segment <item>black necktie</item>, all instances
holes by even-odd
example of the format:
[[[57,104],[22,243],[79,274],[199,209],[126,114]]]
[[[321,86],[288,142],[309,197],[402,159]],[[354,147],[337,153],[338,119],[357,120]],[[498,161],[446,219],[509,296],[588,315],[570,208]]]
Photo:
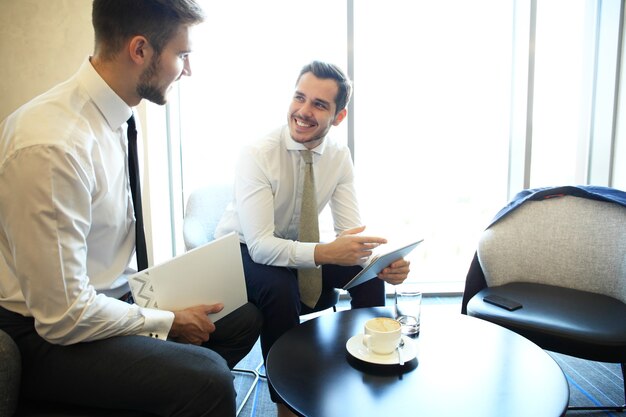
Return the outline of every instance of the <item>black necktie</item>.
[[[139,172],[139,168],[137,146],[137,133],[134,115],[127,120],[128,128],[127,132],[128,144],[128,155],[129,177],[136,222],[136,248],[137,266],[139,271],[147,268],[148,266],[146,243],[143,225],[142,204]]]

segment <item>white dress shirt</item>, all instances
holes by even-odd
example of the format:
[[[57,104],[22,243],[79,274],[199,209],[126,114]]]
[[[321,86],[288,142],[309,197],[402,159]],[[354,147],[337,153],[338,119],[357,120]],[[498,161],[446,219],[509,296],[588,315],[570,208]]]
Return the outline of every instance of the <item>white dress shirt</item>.
[[[252,259],[257,263],[289,267],[315,267],[314,250],[316,243],[297,242],[305,164],[299,151],[307,148],[291,139],[288,127],[284,126],[261,140],[244,148],[239,159],[236,172],[234,204],[229,205],[216,230],[216,238],[234,231],[239,234],[240,241],[247,244]],[[313,150],[313,165],[319,214],[329,202],[336,233],[361,225],[355,189],[353,168],[349,149],[326,136],[322,143]]]
[[[121,335],[139,334],[165,339],[173,321],[173,313],[141,308],[115,299],[129,290],[125,275],[133,272],[128,266],[135,250],[134,215],[128,177],[126,123],[133,110],[113,91],[86,60],[79,70],[72,78],[26,104],[7,118],[0,126],[0,307],[34,318],[38,334],[54,344],[69,344]]]

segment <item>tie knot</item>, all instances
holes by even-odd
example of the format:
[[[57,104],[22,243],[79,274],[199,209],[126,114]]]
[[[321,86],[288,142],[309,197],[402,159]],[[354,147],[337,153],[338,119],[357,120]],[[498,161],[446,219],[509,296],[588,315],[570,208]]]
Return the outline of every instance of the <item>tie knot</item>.
[[[305,163],[307,164],[311,164],[313,163],[312,152],[309,150],[303,150],[299,152],[301,153],[301,154]]]
[[[127,121],[127,137],[128,141],[130,144],[134,144],[137,140],[137,133],[135,120],[133,115]]]
[[[129,147],[136,147],[137,139],[137,126],[135,123],[135,116],[130,116],[130,118],[125,122],[128,124],[128,128],[126,130],[126,138],[128,141]],[[135,153],[138,151],[134,151]]]

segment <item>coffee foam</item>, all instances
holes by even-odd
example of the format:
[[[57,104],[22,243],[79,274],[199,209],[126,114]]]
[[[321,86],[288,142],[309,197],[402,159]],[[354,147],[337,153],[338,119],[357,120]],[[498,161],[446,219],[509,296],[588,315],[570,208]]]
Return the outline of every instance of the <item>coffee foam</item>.
[[[378,317],[380,318],[375,318],[371,320],[367,323],[367,327],[373,331],[384,332],[392,332],[397,330],[401,327],[400,323],[393,319],[384,317]]]

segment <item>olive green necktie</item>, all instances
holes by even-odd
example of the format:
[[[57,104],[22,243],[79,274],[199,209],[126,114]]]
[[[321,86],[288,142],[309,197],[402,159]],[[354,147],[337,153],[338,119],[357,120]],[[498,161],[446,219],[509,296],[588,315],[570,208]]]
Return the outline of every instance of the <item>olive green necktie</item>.
[[[300,152],[306,164],[300,215],[299,235],[298,240],[302,242],[319,242],[319,235],[318,214],[313,171],[312,151],[306,150]],[[311,308],[314,308],[320,296],[322,288],[322,274],[320,268],[303,268],[298,270],[298,278],[301,302]]]

